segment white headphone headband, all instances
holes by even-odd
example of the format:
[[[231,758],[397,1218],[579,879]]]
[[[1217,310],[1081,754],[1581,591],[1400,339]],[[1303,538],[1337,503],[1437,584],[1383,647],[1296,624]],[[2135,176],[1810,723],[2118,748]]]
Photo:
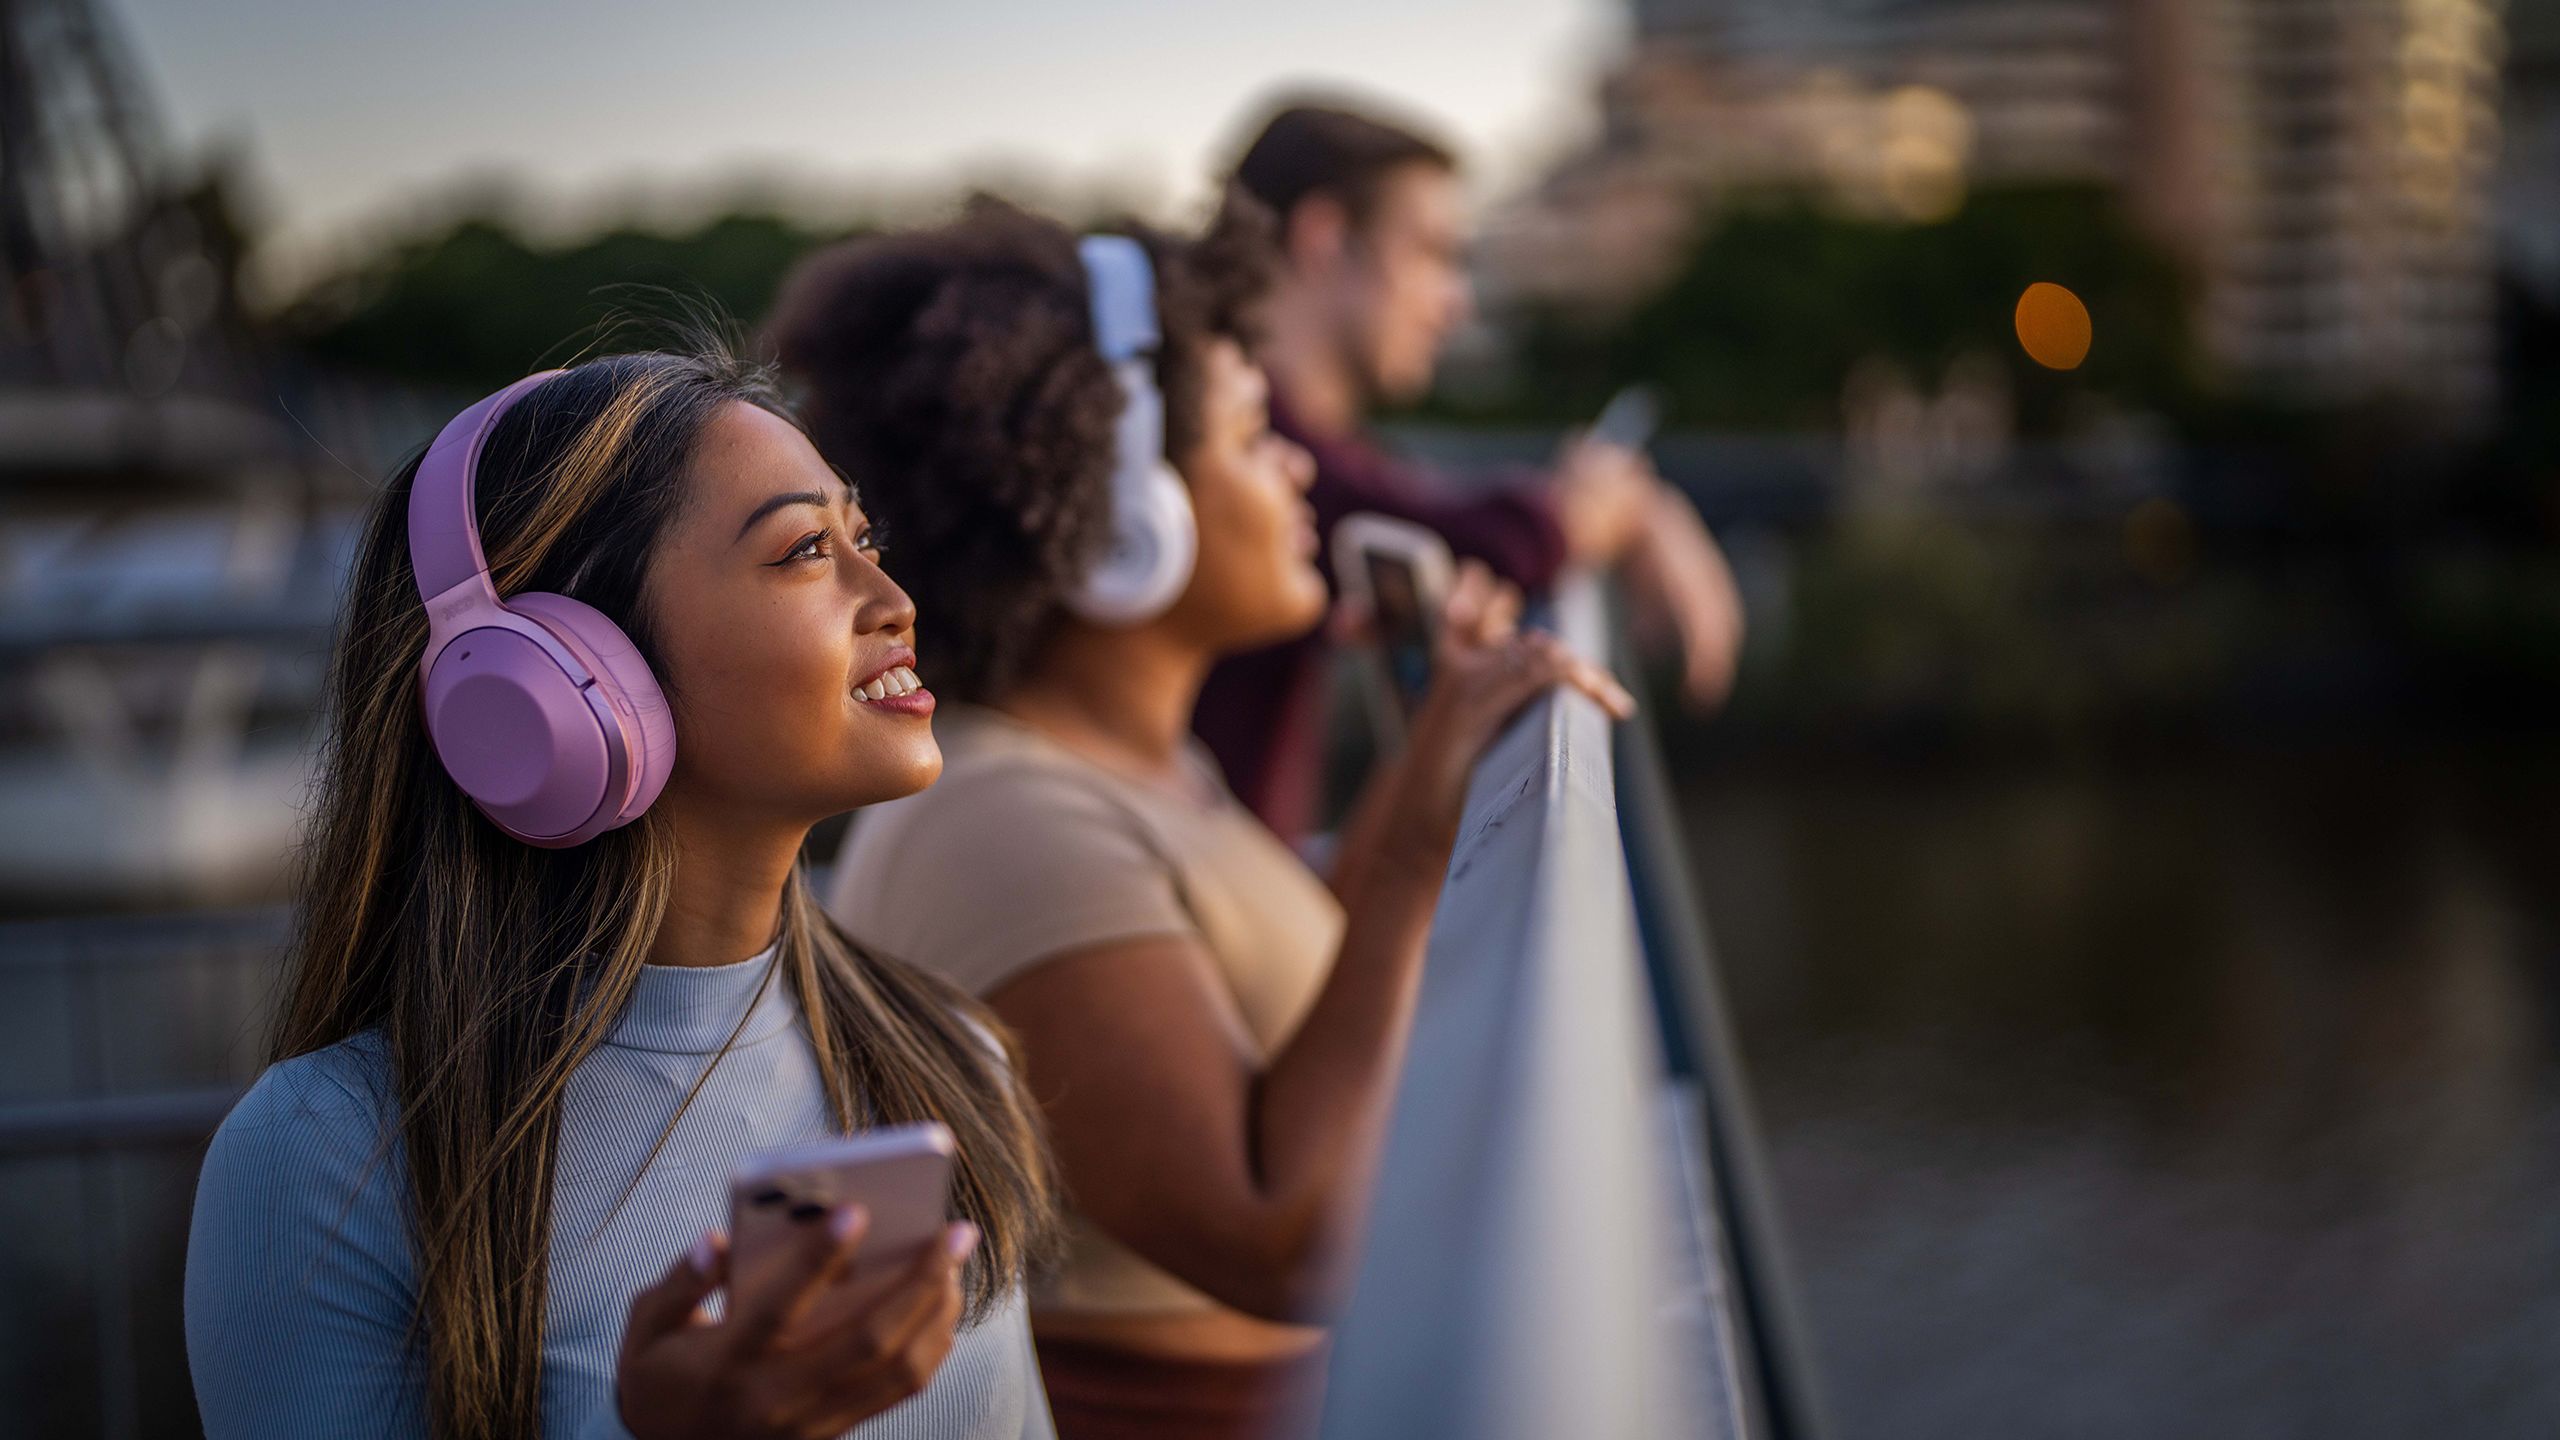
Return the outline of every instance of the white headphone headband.
[[[1155,300],[1156,287],[1151,261],[1144,247],[1133,238],[1116,235],[1089,235],[1080,240],[1079,253],[1087,274],[1092,319],[1098,351],[1113,365],[1153,353],[1162,342]]]
[[[1079,255],[1086,273],[1095,343],[1123,392],[1124,405],[1115,428],[1112,485],[1113,526],[1110,547],[1067,603],[1081,615],[1104,624],[1143,622],[1175,601],[1188,581],[1196,551],[1196,530],[1187,490],[1164,456],[1163,403],[1154,372],[1154,356],[1162,341],[1153,268],[1144,246],[1127,236],[1091,235],[1080,240]]]

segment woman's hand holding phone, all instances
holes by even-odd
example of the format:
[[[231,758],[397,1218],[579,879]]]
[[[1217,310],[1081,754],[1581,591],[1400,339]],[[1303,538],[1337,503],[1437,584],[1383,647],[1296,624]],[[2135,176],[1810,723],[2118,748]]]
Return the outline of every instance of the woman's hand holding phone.
[[[1402,856],[1437,870],[1444,867],[1456,834],[1475,761],[1507,721],[1534,697],[1561,684],[1582,691],[1618,720],[1633,715],[1634,698],[1604,667],[1577,654],[1552,634],[1518,629],[1522,598],[1517,588],[1499,580],[1479,561],[1462,563],[1451,585],[1435,643],[1431,685],[1415,713],[1402,757],[1390,844]]]
[[[949,1226],[889,1288],[860,1308],[819,1325],[802,1325],[833,1288],[849,1282],[870,1221],[861,1205],[831,1211],[826,1224],[797,1227],[790,1241],[756,1258],[747,1274],[731,1275],[729,1247],[717,1231],[706,1235],[656,1282],[633,1297],[618,1365],[617,1400],[624,1425],[640,1440],[825,1440],[915,1395],[930,1381],[950,1349],[962,1310],[961,1273],[979,1235],[966,1221]],[[716,1321],[703,1309],[706,1299],[726,1286],[727,1312]]]

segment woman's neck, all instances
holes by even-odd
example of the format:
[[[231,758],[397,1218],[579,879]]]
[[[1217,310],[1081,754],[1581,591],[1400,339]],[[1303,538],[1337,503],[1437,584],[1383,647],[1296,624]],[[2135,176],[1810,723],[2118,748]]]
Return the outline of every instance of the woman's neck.
[[[733,963],[757,955],[771,944],[779,928],[781,900],[806,833],[765,820],[752,823],[704,816],[671,793],[660,800],[675,837],[677,853],[668,907],[646,961],[657,966],[703,966]]]
[[[1164,636],[1155,626],[1108,630],[1070,621],[1058,627],[1034,664],[996,707],[1073,749],[1114,768],[1177,782],[1185,776],[1181,761],[1190,731],[1192,713],[1214,657]]]

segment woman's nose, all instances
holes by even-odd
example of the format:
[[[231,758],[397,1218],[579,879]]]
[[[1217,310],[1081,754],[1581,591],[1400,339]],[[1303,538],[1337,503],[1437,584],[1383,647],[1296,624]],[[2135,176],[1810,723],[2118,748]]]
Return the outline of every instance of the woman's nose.
[[[859,594],[854,622],[856,633],[867,634],[885,630],[894,634],[912,629],[916,620],[916,608],[911,597],[880,566],[865,561],[858,584]]]

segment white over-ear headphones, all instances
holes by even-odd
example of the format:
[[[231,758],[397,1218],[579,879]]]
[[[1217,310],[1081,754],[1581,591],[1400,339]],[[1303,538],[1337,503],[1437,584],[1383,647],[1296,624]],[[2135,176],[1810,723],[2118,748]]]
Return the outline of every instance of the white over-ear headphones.
[[[1187,585],[1196,559],[1196,523],[1187,488],[1164,454],[1163,402],[1152,369],[1161,339],[1152,266],[1141,243],[1126,236],[1094,235],[1083,238],[1078,249],[1087,275],[1096,346],[1121,386],[1125,402],[1116,426],[1110,546],[1066,602],[1076,614],[1101,625],[1132,625],[1151,619],[1172,604]]]

